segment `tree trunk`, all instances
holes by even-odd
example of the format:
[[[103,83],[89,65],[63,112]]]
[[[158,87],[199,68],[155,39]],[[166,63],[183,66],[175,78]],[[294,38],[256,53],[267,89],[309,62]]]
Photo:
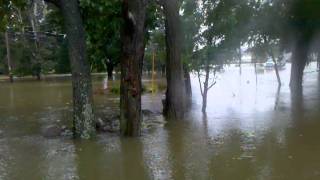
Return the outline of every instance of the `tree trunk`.
[[[255,78],[256,84],[256,88],[257,86],[258,81],[257,70],[257,63],[255,59],[254,64]]]
[[[242,57],[241,46],[241,42],[239,45],[239,52],[238,56],[239,60],[239,73],[241,76],[242,72]]]
[[[317,57],[317,70],[320,71],[320,52],[318,52]]]
[[[186,67],[186,65],[183,66],[184,76],[186,91],[186,98],[188,106],[191,104],[192,92],[191,82],[190,73],[188,69],[188,67]]]
[[[207,103],[207,90],[208,89],[204,88],[203,98],[202,107],[202,112],[205,113],[206,113]]]
[[[170,119],[182,119],[185,111],[186,101],[185,83],[183,79],[183,69],[181,57],[181,32],[178,1],[176,0],[162,0],[164,11],[165,16],[166,38],[166,44],[167,48],[166,49],[167,53],[166,64],[167,85],[166,100],[164,110],[165,115]]]
[[[35,17],[37,13],[37,2],[34,2],[33,5],[33,9],[31,9],[30,14],[30,21],[34,37],[35,37],[35,42],[34,40],[35,45],[34,54],[34,59],[35,61],[33,65],[33,75],[35,75],[37,80],[41,80],[41,55],[39,50],[40,46],[40,44],[38,34],[38,26],[36,22],[35,23],[36,18]]]
[[[271,50],[270,55],[274,64],[274,67],[277,79],[278,85],[279,86],[281,86],[281,79],[279,73],[278,65],[276,60],[272,51]]]
[[[142,70],[142,66],[144,55],[144,47],[145,49],[144,37],[146,29],[145,18],[146,20],[146,12],[147,0],[123,0],[123,12],[124,24],[121,35],[122,45],[121,69],[121,86],[120,109],[120,115],[121,133],[126,136],[139,136],[141,133],[141,121],[142,117],[141,108],[141,100],[142,86],[141,82]]]
[[[276,74],[278,85],[279,86],[281,86],[282,82],[281,84],[281,81],[278,68],[277,62],[274,60],[273,59],[274,65],[274,67]]]
[[[205,69],[205,80],[203,89],[202,98],[203,98],[202,111],[204,113],[206,113],[207,103],[207,96],[209,88],[209,84],[210,72],[210,68],[208,62],[207,63]]]
[[[161,65],[161,75],[162,77],[166,76],[166,66],[165,65]]]
[[[7,58],[8,72],[9,78],[11,83],[13,83],[13,76],[12,72],[11,59],[10,46],[8,33],[6,30],[5,34],[6,48],[7,54]]]
[[[89,139],[95,135],[95,124],[93,108],[92,83],[91,84],[90,66],[86,56],[85,35],[83,24],[81,17],[78,1],[76,0],[60,0],[60,6],[64,19],[68,41],[69,56],[71,65],[72,76],[73,94],[73,120],[74,136],[77,138]]]
[[[278,86],[277,90],[275,103],[274,108],[274,110],[277,110],[279,102],[280,96],[280,94],[281,86]]]
[[[108,63],[110,64],[107,64],[107,75],[109,80],[112,80],[113,78],[113,71],[114,67],[112,63]]]
[[[296,89],[300,89],[302,87],[303,79],[303,74],[305,66],[306,66],[308,53],[308,49],[306,44],[300,42],[299,44],[298,42],[293,52],[292,53],[292,64],[291,71],[290,84],[290,88]]]

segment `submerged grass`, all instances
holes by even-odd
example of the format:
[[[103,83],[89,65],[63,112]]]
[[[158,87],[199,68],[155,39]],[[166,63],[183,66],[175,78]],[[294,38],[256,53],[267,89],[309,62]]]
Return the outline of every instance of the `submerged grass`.
[[[147,82],[142,84],[142,93],[157,93],[166,89],[166,85],[163,83],[156,83],[153,85],[149,82]],[[112,94],[120,95],[120,82],[118,81],[116,82],[114,82],[110,85],[109,90]]]

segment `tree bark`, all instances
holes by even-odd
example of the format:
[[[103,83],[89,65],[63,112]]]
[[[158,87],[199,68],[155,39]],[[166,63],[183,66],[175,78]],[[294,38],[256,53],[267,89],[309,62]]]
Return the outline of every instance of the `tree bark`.
[[[123,11],[124,25],[122,31],[121,37],[122,45],[122,56],[120,60],[121,66],[121,86],[120,109],[120,116],[121,134],[128,136],[139,136],[141,133],[141,122],[142,118],[141,107],[141,100],[142,86],[141,82],[142,70],[142,66],[144,55],[145,44],[144,41],[144,37],[146,29],[145,18],[146,20],[146,12],[147,0],[123,0]]]
[[[107,64],[107,71],[108,79],[111,80],[113,79],[113,71],[114,67],[112,63],[108,63],[110,64]]]
[[[281,86],[282,82],[281,84],[281,79],[279,73],[278,65],[273,53],[271,49],[270,55],[274,64],[274,67],[277,79],[278,85],[279,86]]]
[[[279,73],[278,66],[276,60],[273,60],[274,64],[274,67],[276,74],[278,85],[279,86],[281,86],[282,82],[281,84],[281,79]]]
[[[58,3],[63,15],[64,19],[68,41],[69,56],[71,65],[72,76],[73,94],[73,123],[74,137],[76,138],[89,139],[95,135],[95,122],[93,108],[93,102],[92,87],[89,62],[87,60],[86,48],[85,43],[85,34],[80,12],[79,5],[77,0],[60,0]]]
[[[296,89],[300,89],[302,87],[303,79],[303,73],[307,62],[308,50],[306,43],[304,43],[300,42],[299,44],[298,42],[293,52],[292,53],[292,64],[291,71],[290,84],[290,88]]]
[[[36,22],[36,18],[35,17],[37,13],[37,2],[33,2],[33,9],[31,9],[29,13],[30,13],[30,21],[33,32],[34,38],[35,36],[35,42],[34,40],[35,46],[34,53],[34,57],[33,57],[35,61],[33,65],[33,76],[34,74],[39,82],[41,79],[41,55],[39,51],[40,45],[39,39],[38,36],[38,26]]]
[[[191,105],[192,95],[192,91],[191,82],[190,73],[188,67],[185,66],[187,65],[183,65],[184,77],[185,82],[186,94],[187,105],[189,106]]]
[[[239,73],[241,76],[242,72],[242,57],[241,46],[241,42],[239,45],[239,51],[238,55],[239,61]]]
[[[317,55],[317,70],[320,71],[320,52],[318,52]]]
[[[183,79],[183,69],[181,55],[181,24],[179,14],[179,6],[177,0],[162,0],[164,11],[165,17],[166,47],[167,55],[166,62],[167,88],[165,105],[164,110],[165,115],[170,119],[182,119],[184,115],[186,103],[186,96],[185,83]]]
[[[7,30],[5,33],[6,49],[7,53],[7,57],[8,73],[10,82],[13,83],[13,76],[12,72],[11,59],[10,47],[9,40],[9,36]]]
[[[256,87],[257,87],[258,80],[257,71],[257,63],[255,59],[254,64],[255,77]]]
[[[210,69],[209,64],[210,63],[206,62],[205,73],[205,80],[203,89],[202,98],[203,98],[202,111],[204,113],[206,113],[207,103],[207,96],[209,88],[209,83],[210,73]]]

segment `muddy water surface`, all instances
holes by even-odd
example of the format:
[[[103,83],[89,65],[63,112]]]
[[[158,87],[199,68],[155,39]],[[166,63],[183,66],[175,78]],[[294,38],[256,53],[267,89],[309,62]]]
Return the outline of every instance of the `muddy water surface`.
[[[232,66],[226,68],[224,73],[220,74],[216,86],[210,90],[208,98],[208,107],[206,116],[201,113],[201,97],[196,77],[192,77],[193,97],[193,103],[191,111],[185,119],[172,121],[145,131],[141,138],[120,138],[116,133],[108,134],[99,134],[96,140],[88,141],[75,141],[68,138],[47,139],[42,136],[41,131],[47,126],[53,124],[70,126],[72,110],[71,97],[71,84],[69,80],[50,80],[39,82],[19,82],[12,84],[0,83],[0,180],[63,180],[67,179],[102,180],[128,179],[132,180],[155,179],[217,179],[222,180],[263,179],[295,180],[314,179],[320,179],[320,110],[320,95],[318,77],[314,64],[307,68],[305,78],[304,88],[302,92],[292,93],[288,87],[290,68],[288,64],[288,68],[280,72],[284,85],[278,90],[275,76],[273,71],[260,70],[257,79],[251,66],[244,66],[241,77],[238,69]],[[96,93],[95,98],[96,111],[100,116],[112,112],[117,112],[119,99],[117,95]],[[161,94],[148,94],[143,95],[143,107],[156,112],[161,110]],[[94,89],[97,93],[103,86],[103,77],[94,78]]]

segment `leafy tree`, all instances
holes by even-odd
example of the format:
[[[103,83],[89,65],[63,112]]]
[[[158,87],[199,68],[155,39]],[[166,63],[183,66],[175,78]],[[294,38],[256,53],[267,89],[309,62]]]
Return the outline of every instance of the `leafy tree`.
[[[213,87],[216,82],[216,74],[222,67],[225,62],[230,61],[234,59],[236,54],[235,48],[237,48],[240,46],[236,46],[237,42],[235,37],[233,28],[235,28],[237,24],[234,11],[234,7],[237,5],[235,1],[227,0],[223,1],[213,0],[204,0],[202,6],[202,10],[203,22],[202,26],[204,30],[199,32],[198,46],[193,63],[193,69],[197,72],[201,90],[203,100],[202,111],[205,112],[207,104],[207,94],[209,90]],[[211,76],[213,73],[213,77]]]
[[[276,74],[278,85],[281,86],[281,81],[279,73],[278,62],[282,60],[283,54],[281,46],[281,39],[283,32],[284,16],[282,13],[280,4],[277,4],[277,2],[271,1],[265,2],[256,2],[254,9],[254,15],[253,19],[254,25],[250,33],[249,43],[252,47],[251,48],[252,53],[253,51],[254,56],[258,56],[264,59],[271,58],[274,63],[274,67]]]
[[[40,73],[46,74],[47,73],[55,72],[55,67],[57,62],[60,62],[59,53],[55,49],[60,49],[59,47],[62,37],[58,35],[56,31],[50,29],[51,21],[51,7],[46,11],[43,1],[39,0],[33,1],[25,1],[21,4],[11,1],[8,5],[8,10],[6,16],[9,17],[6,26],[6,30],[8,37],[8,44],[10,51],[10,59],[12,66],[12,74],[20,76],[31,75],[35,75],[40,79]]]
[[[121,11],[122,0],[111,0],[107,1],[101,0],[95,1],[81,0],[80,4],[84,21],[85,28],[87,33],[87,42],[89,58],[91,66],[91,70],[99,71],[103,71],[107,70],[109,77],[112,77],[112,72],[115,66],[119,63],[121,51],[120,34],[119,30],[122,24]]]

